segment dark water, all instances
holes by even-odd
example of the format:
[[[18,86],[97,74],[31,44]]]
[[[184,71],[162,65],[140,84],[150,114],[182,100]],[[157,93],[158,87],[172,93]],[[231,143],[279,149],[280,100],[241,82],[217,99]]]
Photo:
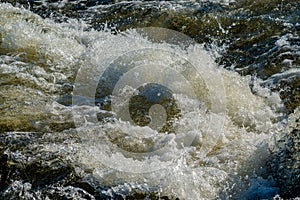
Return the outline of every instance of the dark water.
[[[6,24],[12,23],[8,20],[17,18],[16,25],[19,19],[13,11],[0,17],[0,38],[4,39],[0,42],[0,63],[2,67],[0,73],[1,115],[0,132],[1,167],[0,165],[1,185],[0,185],[0,195],[2,199],[191,199],[192,197],[184,194],[188,194],[189,182],[184,180],[192,177],[183,175],[182,182],[186,182],[187,186],[183,187],[184,183],[176,187],[170,183],[170,186],[152,184],[142,181],[118,181],[118,173],[108,177],[97,174],[94,170],[96,167],[90,166],[88,161],[73,161],[77,158],[71,153],[79,151],[78,143],[83,141],[74,130],[75,126],[71,114],[67,112],[72,103],[72,90],[77,71],[81,64],[79,53],[81,55],[80,49],[91,46],[90,40],[95,32],[107,32],[113,35],[122,35],[122,32],[132,28],[160,27],[174,30],[183,33],[204,46],[204,49],[219,55],[213,57],[218,67],[231,72],[236,72],[243,77],[249,77],[249,87],[253,94],[260,93],[255,88],[256,81],[259,80],[260,87],[268,89],[268,96],[271,91],[279,95],[284,106],[279,108],[278,122],[286,128],[278,131],[278,137],[282,139],[275,144],[275,150],[267,158],[256,158],[261,161],[263,166],[268,166],[260,171],[256,168],[252,174],[252,170],[247,169],[248,172],[244,174],[239,171],[237,175],[232,172],[226,182],[229,186],[240,184],[236,180],[251,185],[247,189],[238,187],[229,192],[226,191],[225,182],[209,183],[216,189],[218,184],[224,185],[220,191],[212,192],[217,195],[201,197],[204,199],[270,199],[278,193],[282,198],[294,198],[300,196],[300,176],[299,146],[300,146],[299,117],[300,116],[300,2],[291,0],[257,0],[257,1],[240,0],[240,1],[96,1],[96,0],[67,1],[45,0],[45,1],[0,1],[7,2],[18,8],[22,7],[42,17],[41,19],[24,13],[19,23],[44,23],[43,20],[50,20],[52,25],[42,29],[46,36],[40,40],[46,40],[49,31],[49,39],[53,30],[57,32],[64,29],[56,29],[55,24],[67,24],[70,27],[74,19],[82,21],[82,25],[79,35],[65,37],[67,34],[61,33],[66,42],[62,44],[71,50],[66,50],[60,54],[55,51],[52,56],[50,51],[45,53],[29,45],[20,47],[14,44],[18,42],[17,39],[22,37],[16,34],[22,31],[6,28]],[[27,25],[19,24],[14,26],[17,30],[24,27],[24,34],[32,34],[27,31]],[[48,103],[57,102],[55,109],[45,108]],[[202,193],[202,188],[198,191],[190,185],[192,193]],[[76,40],[80,45],[73,47],[70,38]],[[33,43],[43,43],[32,36]],[[258,133],[258,130],[252,131],[252,125],[244,129]],[[250,180],[245,180],[247,174],[251,170]],[[249,105],[255,105],[255,100],[249,100]],[[89,35],[77,38],[82,32]],[[248,163],[256,160],[249,156]],[[238,95],[243,93],[243,88],[238,90]],[[118,139],[112,138],[111,141],[118,143]],[[162,193],[159,188],[168,188]],[[59,47],[59,41],[52,46]],[[259,154],[264,151],[257,147]],[[266,132],[272,132],[273,129],[268,129]],[[6,42],[8,37],[12,42]],[[28,74],[18,76],[14,74]],[[114,180],[113,183],[105,179]],[[164,179],[167,175],[158,178]],[[230,87],[234,88],[235,82]],[[236,175],[244,178],[236,178]],[[178,192],[172,192],[172,188]],[[68,61],[66,58],[73,57]],[[230,148],[223,150],[230,151]],[[258,122],[253,123],[258,126]]]

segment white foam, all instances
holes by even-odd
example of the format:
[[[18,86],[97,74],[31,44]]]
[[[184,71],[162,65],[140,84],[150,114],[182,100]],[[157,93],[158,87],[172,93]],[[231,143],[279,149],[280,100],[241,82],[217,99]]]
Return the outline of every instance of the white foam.
[[[73,143],[66,145],[64,151],[69,151],[68,161],[77,165],[84,171],[92,170],[90,175],[104,185],[115,185],[129,183],[142,185],[147,183],[147,188],[155,188],[160,195],[174,196],[183,199],[205,199],[218,198],[223,193],[237,197],[247,191],[249,180],[243,177],[252,177],[255,172],[262,173],[269,154],[268,149],[268,144],[272,135],[280,131],[280,127],[274,119],[278,114],[275,109],[280,106],[280,100],[277,94],[272,94],[268,89],[255,85],[258,95],[252,94],[249,85],[249,77],[242,77],[236,73],[218,68],[212,60],[209,52],[204,51],[201,45],[196,45],[185,50],[166,43],[153,43],[132,30],[124,34],[113,35],[106,32],[83,32],[79,23],[65,24],[57,24],[40,18],[30,12],[14,8],[7,4],[0,4],[0,31],[2,39],[1,47],[11,52],[16,51],[32,55],[35,60],[44,59],[45,68],[36,68],[36,77],[47,76],[44,71],[51,69],[56,78],[64,80],[73,75],[78,66],[89,66],[87,71],[82,73],[92,74],[86,88],[97,86],[98,72],[106,67],[123,54],[141,49],[160,49],[173,52],[189,61],[195,66],[199,66],[206,87],[211,89],[209,94],[200,88],[196,89],[205,100],[214,102],[214,106],[208,105],[192,109],[196,99],[178,95],[178,99],[192,103],[181,104],[182,108],[186,112],[182,119],[177,121],[177,132],[168,135],[154,131],[147,127],[138,127],[120,120],[103,124],[88,119],[98,107],[92,106],[81,107],[86,113],[87,118],[81,118],[81,125],[77,127],[83,139],[81,143]],[[167,144],[163,151],[158,151],[148,159],[145,155],[138,152],[148,151],[152,144],[163,146]],[[154,51],[152,58],[160,58],[163,65],[172,61],[173,57],[168,54],[159,54]],[[57,114],[71,111],[50,103],[51,113]],[[46,151],[60,151],[62,147],[57,144],[44,145]],[[123,133],[132,134],[146,133],[142,138],[125,138]],[[18,71],[13,65],[4,66],[5,72]],[[195,138],[192,144],[187,145],[189,138]],[[87,98],[94,95],[93,91],[88,91]],[[250,192],[259,186],[251,184]],[[260,191],[269,193],[268,184],[264,184],[267,189]],[[35,82],[44,83],[39,79],[31,78]],[[26,71],[24,79],[31,79]],[[122,148],[114,148],[113,144],[119,144]],[[42,88],[47,87],[46,83],[38,86]],[[145,62],[151,62],[150,58],[145,58]],[[29,22],[24,17],[28,17],[33,20]],[[279,41],[278,46],[286,43]],[[120,151],[123,147],[128,152]],[[140,154],[132,154],[135,150]],[[168,83],[173,77],[168,77]],[[78,170],[80,176],[85,176]],[[43,32],[47,28],[49,32]],[[83,112],[79,112],[80,118]],[[77,80],[78,82],[87,80]],[[153,171],[149,169],[159,169]]]

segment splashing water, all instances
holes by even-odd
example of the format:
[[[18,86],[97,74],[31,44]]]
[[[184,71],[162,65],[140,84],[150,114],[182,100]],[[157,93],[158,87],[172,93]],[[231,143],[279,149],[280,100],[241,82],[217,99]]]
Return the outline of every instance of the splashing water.
[[[6,148],[5,152],[14,162],[28,166],[40,160],[58,175],[63,174],[54,170],[57,166],[56,162],[73,167],[74,175],[95,189],[100,197],[107,198],[125,197],[135,191],[143,192],[149,199],[153,193],[159,197],[186,199],[211,199],[215,198],[236,199],[271,198],[280,191],[265,166],[271,154],[270,150],[273,138],[282,132],[286,123],[283,119],[283,107],[279,94],[261,86],[267,82],[248,76],[242,76],[235,72],[226,70],[217,65],[214,60],[217,54],[213,48],[207,49],[181,33],[163,28],[147,28],[131,29],[114,35],[107,31],[86,30],[88,26],[83,22],[75,20],[64,23],[56,23],[51,20],[42,18],[24,9],[15,8],[9,4],[0,4],[0,45],[1,111],[1,132],[10,131],[36,131],[40,134],[19,135],[25,146],[21,151],[15,151],[11,148]],[[43,198],[51,194],[44,191],[34,189],[39,177],[34,177],[32,181],[26,179],[13,181],[4,190],[3,197],[12,198],[22,191],[24,198]],[[94,198],[86,190],[71,186],[57,186],[52,187],[52,195],[57,191],[62,196]],[[0,147],[11,147],[12,143],[6,139]],[[51,155],[60,158],[55,162],[48,159]],[[18,138],[17,132],[5,138]],[[285,45],[283,39],[277,45]]]

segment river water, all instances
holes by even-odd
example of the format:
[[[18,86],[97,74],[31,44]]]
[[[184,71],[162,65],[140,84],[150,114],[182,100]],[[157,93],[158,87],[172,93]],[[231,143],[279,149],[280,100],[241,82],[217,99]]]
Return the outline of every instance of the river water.
[[[300,107],[300,3],[292,0],[256,0],[145,1],[44,0],[38,1],[1,1],[0,6],[0,151],[1,155],[0,178],[0,199],[248,199],[297,198],[300,190]]]

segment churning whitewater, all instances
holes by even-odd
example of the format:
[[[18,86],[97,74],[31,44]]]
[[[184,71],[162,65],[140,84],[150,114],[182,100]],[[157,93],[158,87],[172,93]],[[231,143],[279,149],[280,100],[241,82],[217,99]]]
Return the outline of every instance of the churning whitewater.
[[[267,81],[249,75],[243,76],[232,70],[225,69],[214,61],[222,57],[219,53],[222,49],[216,45],[207,46],[198,43],[182,33],[164,28],[153,27],[135,28],[116,33],[110,28],[99,31],[93,29],[84,21],[73,19],[58,23],[51,19],[43,18],[23,8],[14,7],[10,4],[0,3],[0,63],[1,123],[0,149],[10,167],[20,169],[21,179],[14,176],[2,186],[5,175],[1,173],[1,195],[4,199],[19,198],[21,194],[23,199],[54,199],[59,197],[91,199],[108,199],[127,198],[131,195],[135,199],[177,198],[182,199],[261,199],[274,197],[280,190],[266,164],[277,147],[277,140],[285,133],[287,123],[285,109],[279,93],[265,86]],[[36,176],[26,177],[32,169]],[[2,167],[0,171],[11,170]],[[77,180],[70,183],[66,179]],[[278,79],[276,75],[270,78]]]

